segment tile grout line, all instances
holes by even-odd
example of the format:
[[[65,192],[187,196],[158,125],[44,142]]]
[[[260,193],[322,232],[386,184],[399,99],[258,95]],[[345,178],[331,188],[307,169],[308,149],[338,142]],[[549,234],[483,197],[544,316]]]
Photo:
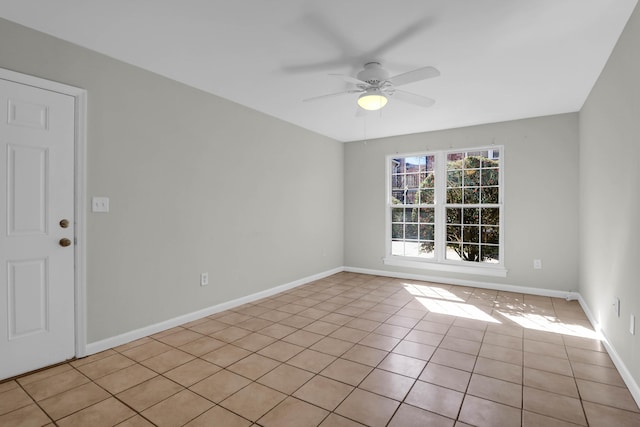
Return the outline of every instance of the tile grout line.
[[[54,425],[58,425],[57,424],[53,419],[41,406],[39,402],[25,389],[21,383],[17,381],[17,378],[15,381],[20,388],[23,390],[32,401],[51,421]],[[19,408],[15,410],[17,411],[23,408]],[[29,406],[28,404],[24,407]],[[9,412],[10,413],[14,411]],[[61,365],[56,365],[59,366]]]
[[[424,343],[420,340],[415,341],[405,339],[408,335],[414,332],[423,332],[432,334],[436,334],[435,332],[427,331],[415,328],[423,321],[431,322],[427,318],[428,314],[434,313],[428,310],[418,319],[407,314],[413,309],[409,306],[414,300],[405,301],[400,305],[396,305],[407,298],[394,298],[394,296],[400,297],[403,290],[397,281],[389,281],[386,283],[373,285],[373,280],[358,282],[352,282],[347,285],[350,276],[341,281],[322,283],[322,286],[329,286],[330,293],[326,293],[321,291],[316,292],[306,291],[312,286],[305,286],[305,292],[310,292],[306,295],[297,294],[293,291],[284,292],[273,297],[260,300],[264,304],[277,301],[283,303],[276,308],[272,308],[265,306],[260,307],[268,311],[263,311],[259,314],[250,314],[258,312],[262,310],[251,310],[252,307],[260,306],[260,302],[245,304],[241,310],[232,309],[220,313],[216,313],[215,317],[207,316],[203,318],[214,320],[226,326],[224,328],[211,334],[205,334],[189,329],[207,321],[200,319],[198,323],[192,323],[188,326],[180,325],[175,328],[171,328],[172,332],[168,333],[165,331],[146,338],[153,340],[153,342],[161,343],[169,347],[166,351],[162,352],[140,361],[133,360],[124,354],[119,350],[112,349],[115,353],[132,361],[133,365],[118,369],[96,379],[127,369],[130,366],[138,365],[147,368],[142,362],[161,355],[173,350],[184,352],[193,357],[193,359],[188,360],[172,367],[161,373],[151,369],[156,375],[151,379],[159,377],[168,380],[180,386],[182,390],[178,391],[170,396],[166,397],[150,406],[154,406],[172,397],[184,390],[188,390],[205,399],[213,404],[211,408],[205,411],[206,412],[215,407],[221,405],[197,393],[190,390],[191,387],[222,371],[233,373],[247,379],[250,382],[224,399],[225,400],[249,386],[256,383],[276,391],[285,395],[284,399],[279,403],[272,407],[264,414],[259,417],[254,423],[259,426],[258,421],[280,405],[284,401],[289,398],[297,399],[328,412],[321,422],[323,422],[333,414],[340,415],[334,411],[341,405],[358,389],[362,390],[399,403],[393,412],[387,422],[387,424],[391,423],[395,416],[403,405],[415,406],[406,403],[406,399],[414,388],[429,365],[433,365],[444,366],[453,369],[459,369],[445,365],[441,365],[432,361],[433,357],[439,349],[450,351],[462,354],[470,354],[458,349],[454,350],[447,349],[446,347],[441,347],[446,338],[448,337],[454,340],[459,340],[479,343],[478,351],[473,354],[474,358],[471,371],[462,370],[469,373],[469,377],[464,392],[462,392],[462,398],[455,420],[459,420],[466,396],[472,396],[468,394],[473,375],[481,375],[476,373],[476,368],[478,364],[481,351],[487,337],[489,331],[487,323],[482,330],[482,336],[480,341],[469,339],[465,336],[464,338],[454,335],[450,335],[454,327],[476,331],[477,329],[467,327],[464,323],[465,318],[456,316],[452,321],[446,324],[447,326],[443,334],[437,333],[438,335],[442,335],[442,337],[436,346]],[[362,365],[371,370],[354,386],[348,383],[342,383],[347,385],[353,389],[335,406],[334,410],[329,411],[315,404],[294,396],[295,393],[319,375],[320,376],[334,381],[343,382],[320,374],[325,368],[337,360],[343,360]],[[393,353],[402,342],[409,342],[422,345],[427,345],[435,347],[427,360],[421,359],[417,359],[412,356],[404,355],[408,357],[424,361],[424,365],[420,371],[415,377],[392,371],[387,371],[386,369],[379,367],[384,360],[391,354],[397,354],[402,355],[402,353]],[[221,346],[209,352],[198,355],[182,350],[182,347],[194,341],[207,337],[207,338],[216,339],[213,335],[218,332],[237,326],[217,319],[227,316],[234,314],[247,317],[236,323],[252,322],[250,321],[260,319],[272,322],[267,326],[255,330],[255,326],[249,327],[250,323],[247,323],[247,327],[239,326],[248,333],[244,337],[236,338],[229,341],[225,340],[217,340],[225,343]],[[369,376],[377,370],[379,370],[406,378],[410,378],[413,382],[404,395],[401,400],[383,395],[376,392],[360,388]],[[258,382],[262,378],[272,372],[279,367],[284,365],[295,367],[311,374],[309,378],[290,393],[285,393]],[[289,343],[283,339],[299,331],[317,334],[321,336],[321,338],[309,344],[302,345],[303,350],[288,358],[283,361],[262,355],[258,352],[276,343],[280,342]],[[180,384],[166,376],[167,372],[174,370],[187,364],[195,360],[199,360],[206,363],[210,363],[220,368],[220,370],[203,378],[188,386]],[[246,377],[242,374],[239,374],[227,369],[231,366],[251,356],[256,354],[279,363],[263,373],[255,379]],[[333,362],[316,372],[305,368],[297,367],[288,363],[299,354],[308,350],[313,351],[317,351],[335,358]],[[235,360],[226,366],[219,366],[201,357],[226,346],[230,346],[247,351],[246,355]],[[331,337],[334,332],[346,327],[349,328],[348,323],[359,319],[379,323],[374,330],[368,330],[356,328],[353,329],[367,334],[360,338],[352,337],[354,341]],[[346,353],[352,350],[355,346],[360,346],[372,350],[378,350],[385,353],[384,357],[373,366],[360,361],[343,358]],[[315,323],[332,314],[336,314],[351,318],[345,323],[340,324],[327,321],[324,322],[338,327],[328,334],[315,332],[305,329]],[[376,332],[378,328],[384,325],[399,327],[406,327],[387,322],[391,319],[394,321],[402,322],[401,318],[417,320],[400,339],[395,336],[383,334]],[[332,338],[349,343],[350,347],[337,356],[320,350],[311,349],[319,342],[327,338]],[[522,327],[522,333],[520,341],[522,346],[521,363],[521,390],[520,421],[524,424],[524,415],[525,411],[524,406],[525,372],[525,352],[524,350],[526,338],[525,334],[526,328]],[[293,330],[285,335],[279,338],[259,333],[264,329],[273,325],[287,325],[281,321],[290,318],[296,318],[289,321],[293,324],[298,323],[298,326],[293,326]],[[246,342],[251,348],[250,350],[233,343],[253,334],[263,335],[273,339],[271,343],[254,349],[250,342]],[[317,301],[314,305],[301,305],[307,308],[293,313],[279,310],[279,308],[296,303],[290,301],[285,303],[284,300],[294,298],[294,296],[300,298],[308,298]],[[165,343],[159,339],[186,331],[198,334],[198,338],[177,345]],[[569,359],[569,352],[565,333],[559,335],[563,341],[563,348],[571,370],[571,376],[576,387],[581,405],[582,413],[586,420],[586,413],[583,400],[580,391],[578,387],[572,360]],[[391,338],[399,340],[391,347],[381,348],[366,344],[360,344],[367,338],[375,334],[387,338]],[[278,321],[274,321],[260,318],[260,315],[274,311],[290,315]],[[118,401],[130,409],[137,415],[150,422],[152,421],[142,415],[142,411],[138,412],[115,395],[105,389],[109,396],[113,397]],[[387,315],[382,321],[370,319],[363,315],[371,311]],[[311,312],[305,314],[299,314],[323,304],[322,309],[319,308],[316,310],[327,311],[328,314],[318,317],[318,312],[311,316]],[[24,388],[19,382],[18,385],[22,389],[50,420],[51,417],[33,398]],[[89,378],[73,365],[69,364],[72,369],[102,389],[104,389],[91,378]],[[384,311],[375,311],[376,306],[382,310],[384,305],[394,309],[393,313],[387,313]],[[439,387],[458,392],[461,391],[436,383],[428,383]],[[367,307],[370,303],[366,297],[378,299],[383,298],[371,306]],[[492,308],[492,312],[495,310],[499,294],[492,297],[494,300]],[[151,380],[147,379],[141,383],[139,383],[119,392],[123,392]],[[492,399],[482,398],[482,399],[504,405],[504,403]],[[297,318],[304,318],[311,321],[303,325],[304,321],[298,321]],[[466,295],[465,303],[468,303],[469,297],[473,295],[473,291]],[[555,305],[552,304],[554,318],[557,318],[558,314],[555,310]],[[310,296],[316,296],[321,293],[323,299],[310,298]],[[546,340],[539,341],[534,338],[533,341],[549,344]],[[496,347],[505,348],[511,348],[497,343]],[[121,351],[126,351],[138,347],[138,346],[129,347]],[[245,419],[248,419],[243,416],[225,408],[227,410]],[[201,416],[204,412],[191,418],[191,421]],[[366,292],[355,292],[356,289],[366,290]],[[334,304],[331,311],[324,309],[332,307],[328,304]],[[297,310],[297,308],[287,307],[288,310]],[[502,361],[499,359],[495,359],[491,357],[489,360]],[[98,362],[103,359],[98,359],[90,363]],[[556,419],[557,418],[544,414],[540,414]],[[336,304],[336,301],[341,301],[343,304]],[[499,380],[496,377],[491,376],[487,377]],[[72,390],[83,385],[81,385],[69,389]],[[400,314],[403,310],[407,310],[404,313]],[[459,320],[461,324],[456,325]],[[606,382],[601,384],[609,385]],[[553,357],[553,355],[547,355],[546,356]],[[511,363],[509,362],[501,361],[504,363]],[[416,408],[425,410],[417,406]],[[356,277],[362,277],[361,274]],[[446,288],[452,288],[452,285]],[[388,289],[383,292],[382,289]],[[286,298],[281,298],[285,296],[289,296]],[[590,362],[584,362],[590,365]],[[542,371],[546,373],[551,371]],[[564,396],[563,393],[558,395]],[[544,388],[540,390],[546,391]],[[510,404],[506,406],[512,407]],[[82,409],[72,413],[81,411]],[[429,286],[434,285],[429,283]],[[251,324],[256,326],[256,323]],[[70,390],[65,390],[63,393]],[[437,413],[440,416],[445,416]],[[294,345],[301,345],[299,343]],[[600,381],[593,381],[598,383]],[[555,392],[548,392],[555,394]],[[330,296],[327,298],[323,297]],[[69,414],[64,417],[71,415]],[[434,322],[440,324],[439,322]]]

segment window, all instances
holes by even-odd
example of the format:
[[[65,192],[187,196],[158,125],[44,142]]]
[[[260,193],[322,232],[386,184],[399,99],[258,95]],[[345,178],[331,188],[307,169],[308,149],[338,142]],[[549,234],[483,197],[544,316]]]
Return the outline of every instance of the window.
[[[469,271],[474,273],[504,275],[502,248],[503,235],[502,194],[502,172],[501,147],[493,147],[485,149],[461,150],[389,157],[388,202],[388,249],[385,263],[415,267],[443,269],[457,272],[460,267],[501,270],[501,272]]]

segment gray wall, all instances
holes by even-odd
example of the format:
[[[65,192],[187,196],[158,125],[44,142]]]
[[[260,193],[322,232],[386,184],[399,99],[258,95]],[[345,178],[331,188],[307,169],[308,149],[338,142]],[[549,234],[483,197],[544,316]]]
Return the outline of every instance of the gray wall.
[[[0,67],[88,89],[88,196],[108,196],[111,200],[110,214],[88,214],[87,290],[88,342],[93,342],[342,266],[343,256],[343,151],[342,144],[230,102],[79,47],[0,19]],[[208,271],[211,285],[199,287],[199,273]]]
[[[581,216],[580,291],[597,321],[636,381],[640,384],[640,281],[638,271],[640,256],[640,166],[640,80],[640,10],[637,5],[605,68],[580,113],[580,184]],[[614,296],[620,298],[621,317],[617,318],[611,308]],[[636,314],[636,336],[629,335],[630,314]]]
[[[439,276],[435,273],[384,266],[385,158],[387,154],[499,144],[505,146],[505,263],[510,272],[505,279],[458,275],[462,279],[568,291],[577,288],[637,382],[640,378],[639,337],[627,334],[630,313],[640,316],[640,291],[635,264],[640,257],[639,196],[640,115],[640,17],[637,9],[581,113],[546,117],[363,142],[341,144],[216,97],[0,19],[0,67],[84,88],[89,91],[88,166],[88,195],[110,196],[113,210],[108,214],[88,214],[88,339],[89,343],[344,265],[353,267]],[[614,295],[621,299],[621,318],[614,317],[609,306]],[[198,287],[198,275],[204,270],[211,274],[211,286]],[[532,270],[532,259],[542,258],[544,270]]]
[[[563,291],[577,291],[578,283],[578,227],[577,223],[578,205],[578,117],[576,113],[514,121],[346,144],[345,149],[345,266],[467,280],[484,283],[505,284]],[[492,144],[504,146],[505,195],[504,204],[505,267],[509,270],[506,278],[467,275],[385,266],[381,261],[385,254],[385,160],[387,155],[454,148],[468,148]],[[543,270],[533,270],[533,259],[542,259]]]

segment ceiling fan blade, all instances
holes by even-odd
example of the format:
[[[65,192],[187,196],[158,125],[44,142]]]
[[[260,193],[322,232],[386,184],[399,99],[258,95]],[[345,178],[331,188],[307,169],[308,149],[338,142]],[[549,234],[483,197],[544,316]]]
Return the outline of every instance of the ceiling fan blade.
[[[370,84],[366,82],[348,75],[336,74],[328,74],[331,76],[335,76],[340,78],[347,82],[352,83],[358,85],[363,85],[370,86]]]
[[[350,90],[336,93],[328,94],[314,97],[303,99],[303,102],[312,102],[318,100],[335,97],[340,96],[357,93],[361,93],[365,91],[361,90],[357,90],[353,89],[355,90]]]
[[[317,13],[308,13],[302,17],[301,23],[307,31],[311,30],[313,34],[321,37],[323,41],[337,49],[338,55],[333,59],[316,63],[284,65],[283,70],[289,73],[301,73],[330,70],[340,66],[349,65],[354,71],[364,63],[371,62],[407,39],[430,26],[434,20],[431,16],[420,19],[369,51],[362,53],[361,48],[353,44],[347,35],[351,33],[342,31],[327,18]]]
[[[381,44],[381,45],[366,53],[366,58],[372,59],[380,56],[405,40],[411,37],[415,34],[423,30],[433,22],[433,18],[429,17],[425,17],[417,21]]]
[[[320,62],[303,64],[291,65],[285,65],[281,68],[284,72],[293,74],[298,73],[303,73],[321,71],[326,71],[335,70],[336,68],[344,66],[346,59],[341,57],[333,60],[324,61]]]
[[[300,73],[329,70],[341,67],[351,62],[355,62],[353,57],[356,56],[357,48],[350,42],[349,38],[327,19],[319,14],[308,13],[302,17],[301,23],[306,31],[312,30],[312,34],[320,37],[325,42],[338,50],[338,54],[335,58],[324,61],[306,64],[288,65],[284,66],[283,71],[291,73]]]
[[[427,66],[411,71],[391,77],[387,80],[395,86],[399,86],[430,78],[436,77],[440,75],[440,73],[435,67]]]
[[[319,35],[326,40],[340,51],[342,56],[350,56],[357,52],[356,46],[354,46],[344,32],[340,31],[340,29],[323,16],[312,13],[308,13],[301,19],[306,23],[306,27],[315,30],[315,33]]]
[[[431,107],[436,102],[433,99],[412,93],[396,89],[393,94],[389,94],[391,98],[423,107]]]

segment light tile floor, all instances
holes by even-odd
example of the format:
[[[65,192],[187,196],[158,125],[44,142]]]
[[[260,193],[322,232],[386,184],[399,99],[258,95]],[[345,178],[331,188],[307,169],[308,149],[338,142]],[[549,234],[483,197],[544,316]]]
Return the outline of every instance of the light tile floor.
[[[229,427],[254,426],[274,427],[335,426],[640,426],[640,411],[577,302],[545,297],[346,273],[340,273],[277,295],[185,324],[107,351],[0,384],[0,426],[220,426]]]

